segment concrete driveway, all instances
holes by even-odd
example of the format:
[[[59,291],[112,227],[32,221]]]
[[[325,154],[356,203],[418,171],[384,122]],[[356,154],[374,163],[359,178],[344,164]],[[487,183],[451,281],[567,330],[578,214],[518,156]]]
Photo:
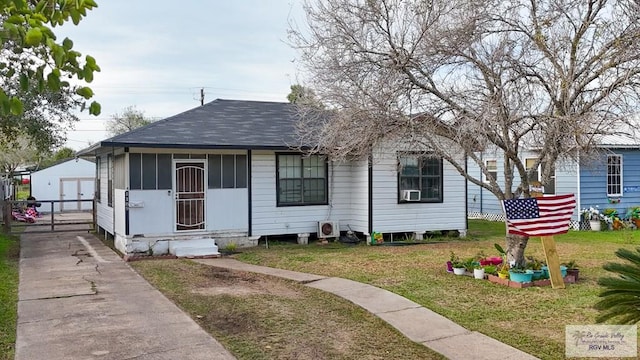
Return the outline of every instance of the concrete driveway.
[[[17,338],[15,360],[43,359],[140,359],[234,359],[234,357],[187,315],[138,275],[116,254],[86,230],[49,234],[34,234],[24,233],[21,238],[20,273]]]

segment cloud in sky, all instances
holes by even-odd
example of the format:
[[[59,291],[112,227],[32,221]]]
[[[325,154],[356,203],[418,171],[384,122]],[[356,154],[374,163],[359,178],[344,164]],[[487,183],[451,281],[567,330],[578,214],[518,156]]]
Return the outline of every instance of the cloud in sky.
[[[291,85],[298,82],[295,62],[296,52],[285,43],[290,21],[301,22],[302,10],[299,0],[271,0],[215,1],[185,0],[178,3],[166,0],[146,1],[100,0],[98,8],[94,10],[77,26],[66,26],[54,30],[61,40],[67,36],[72,39],[76,50],[94,56],[102,70],[90,85],[96,94],[95,99],[102,104],[102,114],[96,118],[84,113],[80,114],[81,122],[76,125],[76,131],[69,132],[67,146],[78,149],[108,137],[103,128],[105,120],[129,106],[135,106],[149,117],[164,118],[198,106],[200,89],[205,88],[205,102],[220,98],[277,101],[285,101]]]

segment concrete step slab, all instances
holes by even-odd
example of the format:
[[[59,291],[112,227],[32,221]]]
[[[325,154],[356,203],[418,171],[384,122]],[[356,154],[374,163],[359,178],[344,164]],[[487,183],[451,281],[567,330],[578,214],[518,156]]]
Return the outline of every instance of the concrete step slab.
[[[413,341],[423,343],[427,341],[455,336],[468,334],[470,331],[448,319],[430,310],[422,307],[390,312],[386,312],[375,314],[379,317],[397,329],[403,334]]]

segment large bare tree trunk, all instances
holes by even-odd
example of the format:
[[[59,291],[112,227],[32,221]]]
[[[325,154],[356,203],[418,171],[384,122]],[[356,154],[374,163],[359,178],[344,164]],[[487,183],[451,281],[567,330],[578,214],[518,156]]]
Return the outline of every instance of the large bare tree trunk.
[[[506,246],[507,260],[510,264],[515,261],[516,266],[523,266],[525,262],[524,253],[526,247],[528,242],[529,237],[511,234],[506,234]]]

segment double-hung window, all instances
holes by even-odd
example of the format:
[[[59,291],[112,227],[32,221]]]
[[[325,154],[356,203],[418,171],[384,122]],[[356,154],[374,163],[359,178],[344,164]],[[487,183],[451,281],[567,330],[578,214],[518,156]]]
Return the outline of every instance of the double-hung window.
[[[495,180],[497,179],[497,161],[495,160],[486,160],[485,165],[489,175],[485,175],[485,177],[484,181],[489,183],[492,179]]]
[[[277,178],[277,206],[306,205],[320,205],[328,203],[328,183],[327,179],[328,169],[325,157],[316,155],[305,156],[298,154],[276,154]]]
[[[622,196],[622,155],[607,155],[607,196]]]
[[[420,202],[443,202],[443,162],[442,158],[426,154],[417,154],[405,153],[399,155],[398,188],[398,198],[402,201],[404,190],[420,190]]]
[[[541,182],[544,176],[544,172],[546,168],[546,162],[542,161],[540,165],[531,172],[528,179],[530,183],[536,181]],[[553,166],[550,170],[550,174],[548,183],[544,187],[544,194],[555,194],[555,184],[556,178],[555,173],[555,169]],[[525,168],[527,172],[532,169],[537,159],[533,158],[526,158],[525,161]]]

